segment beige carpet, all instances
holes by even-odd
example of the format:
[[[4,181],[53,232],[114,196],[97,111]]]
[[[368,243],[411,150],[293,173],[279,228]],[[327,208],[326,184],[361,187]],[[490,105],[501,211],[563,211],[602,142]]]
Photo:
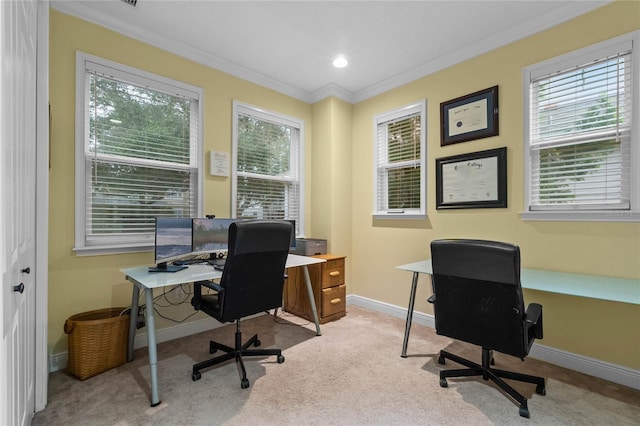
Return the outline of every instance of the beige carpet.
[[[248,359],[246,363],[250,389],[241,389],[236,365],[232,362],[204,371],[198,382],[191,381],[191,364],[208,358],[208,339],[213,338],[232,346],[234,325],[158,345],[161,406],[149,407],[149,372],[146,348],[137,350],[135,361],[81,382],[61,371],[50,375],[48,406],[34,417],[33,425],[392,425],[640,425],[640,392],[529,358],[524,361],[496,353],[496,366],[544,376],[547,381],[546,397],[535,394],[533,385],[511,384],[529,398],[530,420],[518,416],[518,406],[491,384],[478,378],[450,379],[448,388],[439,387],[438,371],[442,368],[460,368],[450,361],[443,367],[436,363],[437,352],[442,348],[479,362],[480,352],[478,348],[438,336],[429,327],[413,325],[407,359],[400,358],[405,321],[349,305],[347,317],[322,325],[323,336],[316,337],[312,326],[302,319],[286,314],[275,319],[267,315],[243,322],[244,338],[258,331],[263,347],[282,347],[286,362],[278,365],[273,357]]]

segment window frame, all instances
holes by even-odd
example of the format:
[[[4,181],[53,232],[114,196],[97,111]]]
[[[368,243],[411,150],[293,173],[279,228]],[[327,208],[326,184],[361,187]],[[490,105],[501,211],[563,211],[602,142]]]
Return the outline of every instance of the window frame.
[[[373,192],[373,211],[372,216],[374,219],[411,220],[419,220],[427,218],[427,148],[426,140],[427,134],[427,103],[426,98],[377,115],[373,118]],[[379,160],[378,156],[381,149],[381,143],[387,144],[387,141],[378,140],[378,126],[409,115],[417,113],[420,117],[421,126],[420,139],[420,158],[415,162],[419,164],[421,169],[420,176],[420,208],[416,209],[407,209],[400,212],[393,211],[393,209],[378,209],[379,195],[383,192],[379,186],[383,184],[378,177]]]
[[[153,251],[155,243],[153,233],[145,234],[138,237],[131,237],[123,236],[119,238],[111,236],[108,242],[103,244],[88,244],[86,232],[86,198],[87,180],[85,162],[85,144],[89,134],[88,105],[89,97],[86,92],[87,62],[91,63],[93,68],[114,74],[112,78],[165,93],[175,93],[192,98],[197,101],[197,134],[193,143],[196,157],[196,211],[200,216],[203,206],[203,90],[195,86],[79,51],[76,52],[75,147],[75,242],[73,250],[78,256],[113,254]]]
[[[543,221],[571,221],[640,222],[640,139],[639,135],[640,125],[638,118],[640,111],[640,51],[640,30],[629,33],[525,67],[522,71],[523,103],[523,123],[524,145],[523,155],[524,167],[524,191],[523,210],[520,215],[522,220]],[[566,209],[531,210],[532,191],[531,184],[532,159],[530,130],[531,126],[530,108],[531,104],[531,83],[534,77],[551,73],[572,67],[581,68],[592,61],[604,59],[613,50],[624,51],[623,46],[631,44],[631,79],[634,83],[632,90],[632,117],[631,121],[629,195],[630,209],[617,209],[579,210],[568,205]]]
[[[232,127],[232,171],[231,194],[231,217],[237,217],[237,202],[238,180],[239,173],[237,169],[238,135],[238,122],[239,115],[247,115],[257,119],[297,128],[299,132],[297,166],[298,174],[297,179],[299,190],[298,218],[286,218],[296,220],[296,237],[303,237],[305,233],[305,187],[304,182],[305,174],[304,170],[305,158],[304,152],[305,142],[305,131],[304,120],[236,100],[233,100]],[[274,181],[283,181],[280,179],[274,179]]]

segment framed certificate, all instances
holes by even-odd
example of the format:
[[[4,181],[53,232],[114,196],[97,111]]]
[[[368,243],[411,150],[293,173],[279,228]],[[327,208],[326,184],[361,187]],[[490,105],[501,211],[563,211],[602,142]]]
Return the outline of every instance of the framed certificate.
[[[499,135],[498,85],[490,88],[457,98],[440,104],[441,116],[441,146]]]
[[[489,208],[507,208],[506,151],[506,147],[436,159],[436,209]]]

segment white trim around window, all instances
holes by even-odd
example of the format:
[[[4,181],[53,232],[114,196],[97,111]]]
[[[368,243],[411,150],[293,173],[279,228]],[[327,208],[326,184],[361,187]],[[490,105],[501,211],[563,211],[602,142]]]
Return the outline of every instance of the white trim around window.
[[[375,116],[373,122],[373,145],[374,153],[373,176],[374,203],[372,217],[376,219],[390,220],[421,220],[427,218],[426,207],[427,194],[426,187],[427,168],[426,163],[427,154],[426,143],[427,126],[426,113],[426,99]],[[395,126],[396,138],[390,135],[390,129]]]
[[[524,211],[520,214],[523,220],[548,221],[640,222],[640,51],[640,30],[523,68],[524,162],[525,173],[524,188]],[[540,183],[541,151],[555,155],[545,165],[545,173],[556,182],[557,176],[565,171],[558,168],[559,161],[574,162],[578,155],[592,155],[588,144],[600,141],[617,141],[620,148],[606,157],[607,162],[613,159],[613,170],[621,168],[622,177],[618,174],[616,184],[621,194],[619,199],[614,198],[591,201],[592,195],[579,190],[565,190],[575,198],[568,202],[562,202],[561,195],[545,192],[545,200],[539,198],[543,188]],[[615,71],[623,77],[612,80],[618,89],[611,108],[617,111],[613,118],[603,114],[594,119],[593,114],[598,100],[589,100],[590,92],[587,88],[587,73],[592,68],[599,68],[598,64],[603,64],[601,73]],[[584,112],[563,107],[563,102],[569,103],[569,95],[564,95],[560,81],[556,76],[571,78],[572,70],[585,70],[581,86],[582,94],[571,93],[574,104]],[[579,169],[576,187],[588,187],[598,173],[589,175]],[[549,103],[553,95],[557,101],[547,106],[549,111],[554,110],[555,116],[546,112],[542,114],[541,104],[536,103],[535,93],[541,101]],[[600,172],[591,156],[589,161],[580,167]],[[568,146],[576,146],[575,154],[565,154]],[[599,120],[597,125],[585,126],[586,120]],[[612,61],[618,61],[606,71],[603,66]],[[579,129],[571,128],[572,123],[580,123]],[[575,99],[587,99],[582,104],[576,103]],[[600,133],[593,131],[594,127],[603,128]],[[531,113],[535,107],[538,111],[538,116]],[[604,124],[607,119],[609,124],[615,121],[616,125]],[[557,174],[548,175],[549,171]]]
[[[193,217],[202,212],[203,128],[203,92],[201,88],[78,51],[76,57],[75,241],[74,252],[78,255],[96,255],[148,251],[153,250],[155,242],[152,221],[153,217],[172,215]],[[139,88],[140,96],[156,97],[185,107],[180,114],[189,118],[183,127],[184,131],[177,137],[163,135],[154,130],[144,132],[127,126],[125,117],[121,120],[112,119],[112,113],[119,110],[107,104],[99,104],[90,82],[100,80],[112,85],[110,90],[135,98],[134,88]],[[90,113],[96,123],[99,116],[103,121],[113,123],[113,130],[103,124],[100,134],[96,128],[90,129]],[[110,190],[88,198],[98,183],[109,186]],[[118,174],[133,169],[141,171],[132,173],[123,178]],[[93,199],[103,200],[96,209]],[[110,172],[108,168],[120,168],[118,173]],[[127,210],[122,214],[117,211]]]
[[[304,120],[234,100],[233,103],[231,217],[238,217],[268,219],[291,219],[296,221],[296,236],[301,237],[305,235],[304,147],[305,143],[305,131]]]

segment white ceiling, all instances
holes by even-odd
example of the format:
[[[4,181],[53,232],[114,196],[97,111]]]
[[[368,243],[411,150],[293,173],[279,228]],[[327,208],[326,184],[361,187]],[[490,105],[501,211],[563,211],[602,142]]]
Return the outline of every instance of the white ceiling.
[[[182,56],[308,102],[314,102],[329,96],[336,96],[349,102],[357,102],[529,35],[546,29],[606,4],[611,0],[587,1],[493,1],[485,0],[463,1],[270,1],[138,0],[134,7],[120,0],[51,0],[52,7],[62,12],[74,15]],[[348,58],[350,64],[344,69],[335,69],[330,62],[340,53]]]

